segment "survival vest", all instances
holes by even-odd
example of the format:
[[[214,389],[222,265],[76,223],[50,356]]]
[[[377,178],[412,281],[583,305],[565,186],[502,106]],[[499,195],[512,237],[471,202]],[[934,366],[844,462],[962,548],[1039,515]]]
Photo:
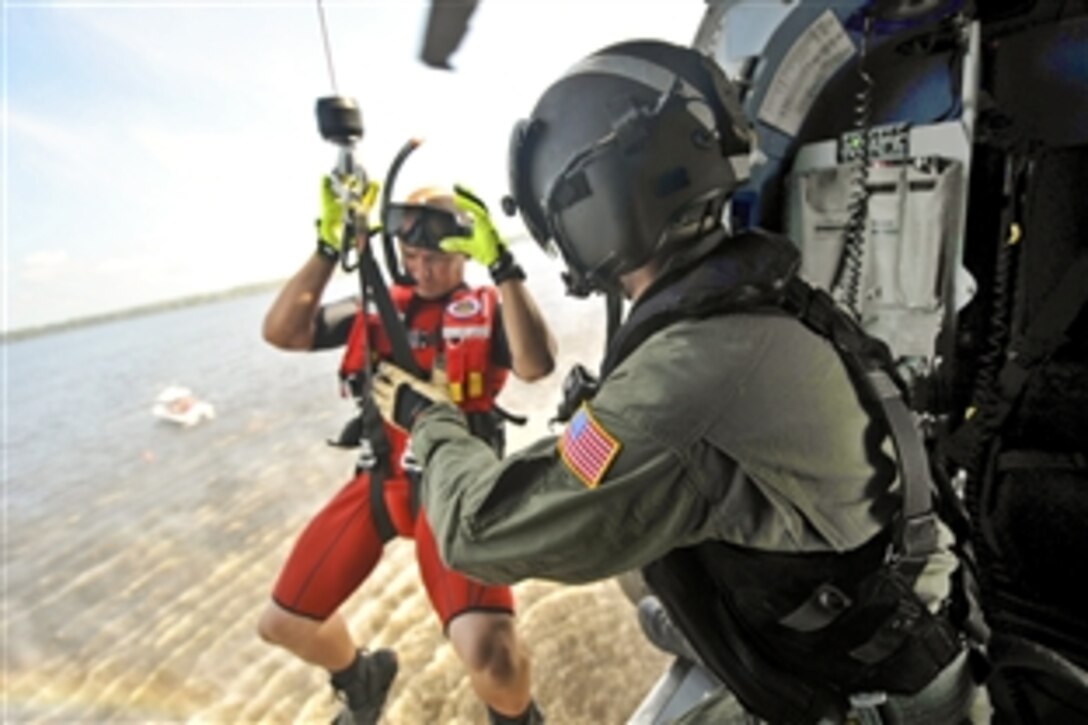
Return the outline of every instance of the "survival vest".
[[[647,291],[613,339],[602,369],[602,379],[648,336],[677,320],[740,312],[790,313],[834,344],[870,410],[884,420],[896,448],[904,509],[892,525],[858,549],[840,553],[781,553],[757,551],[719,541],[673,551],[644,569],[644,576],[703,660],[751,712],[774,723],[814,722],[823,717],[842,717],[852,695],[870,692],[911,694],[921,690],[964,649],[960,631],[947,612],[931,613],[914,591],[914,582],[937,547],[938,526],[926,453],[902,395],[886,345],[863,332],[828,296],[797,278],[798,252],[787,239],[753,231],[725,240],[697,264],[661,278]]]
[[[448,380],[451,400],[467,412],[486,412],[492,410],[495,400],[505,383],[508,370],[491,365],[492,335],[498,307],[497,291],[490,287],[471,289],[463,286],[452,292],[444,306],[416,298],[411,287],[394,284],[390,289],[390,296],[407,329],[409,342],[416,361],[426,371],[444,367]],[[367,354],[377,359],[389,359],[393,349],[379,317],[374,311],[356,315],[340,367],[341,379],[347,381],[362,371]],[[374,342],[374,350],[367,350],[367,338]]]

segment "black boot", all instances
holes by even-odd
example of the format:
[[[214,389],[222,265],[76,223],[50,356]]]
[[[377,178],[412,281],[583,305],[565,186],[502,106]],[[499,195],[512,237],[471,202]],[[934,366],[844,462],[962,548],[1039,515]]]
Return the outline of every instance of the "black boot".
[[[520,715],[512,718],[498,713],[489,707],[487,708],[489,725],[543,725],[545,721],[543,716],[534,701],[530,701],[529,707]]]
[[[387,695],[398,669],[398,665],[395,653],[387,648],[368,653],[358,652],[355,660],[348,668],[332,674],[330,681],[338,696],[344,703],[344,707],[333,721],[334,725],[377,725]]]

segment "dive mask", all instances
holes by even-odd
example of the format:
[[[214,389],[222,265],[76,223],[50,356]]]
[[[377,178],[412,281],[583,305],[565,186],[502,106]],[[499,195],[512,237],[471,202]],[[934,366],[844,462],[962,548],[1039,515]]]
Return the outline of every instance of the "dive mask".
[[[422,204],[401,203],[390,203],[385,211],[384,225],[388,232],[408,245],[432,250],[441,251],[440,242],[446,238],[468,236],[472,235],[472,227],[464,223],[457,214],[451,211]]]

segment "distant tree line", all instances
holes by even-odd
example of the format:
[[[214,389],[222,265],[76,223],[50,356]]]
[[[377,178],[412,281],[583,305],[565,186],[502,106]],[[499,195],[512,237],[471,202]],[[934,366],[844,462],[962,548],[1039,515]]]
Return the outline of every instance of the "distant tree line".
[[[204,293],[147,304],[125,309],[10,331],[0,332],[0,341],[11,342],[66,330],[90,326],[117,320],[158,313],[165,311],[275,290],[283,286],[284,280],[274,280],[245,285],[215,292]]]

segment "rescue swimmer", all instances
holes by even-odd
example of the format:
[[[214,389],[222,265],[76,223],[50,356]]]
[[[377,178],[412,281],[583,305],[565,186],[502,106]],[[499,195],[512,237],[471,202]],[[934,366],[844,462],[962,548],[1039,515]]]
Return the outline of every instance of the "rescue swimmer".
[[[391,285],[388,292],[398,317],[387,320],[355,297],[320,305],[322,295],[339,259],[347,206],[335,195],[331,176],[322,178],[318,248],[283,288],[264,317],[264,338],[284,350],[314,351],[344,347],[339,376],[362,404],[358,425],[348,426],[339,443],[365,450],[354,476],[305,527],[284,565],[257,627],[262,638],[329,672],[332,686],[345,704],[336,722],[342,725],[376,724],[398,668],[394,651],[357,649],[339,609],[378,565],[385,544],[395,536],[414,539],[421,578],[444,631],[467,670],[474,691],[486,705],[490,723],[541,723],[543,718],[531,698],[529,656],[515,633],[513,592],[505,585],[484,585],[447,568],[441,560],[418,498],[418,465],[408,452],[405,432],[382,423],[368,397],[366,371],[373,361],[392,355],[391,326],[403,324],[416,365],[448,382],[447,394],[465,414],[475,437],[490,449],[502,451],[503,433],[495,402],[510,372],[527,382],[549,374],[554,366],[555,342],[524,282],[525,274],[494,227],[483,204],[468,189],[423,188],[382,210],[383,220],[397,240],[408,283]],[[487,266],[495,285],[470,288],[463,280],[466,257]],[[376,183],[370,191],[364,216],[376,194]]]
[[[484,582],[509,583],[532,577],[577,584],[639,569],[704,663],[729,688],[695,706],[680,722],[749,722],[728,691],[751,713],[771,722],[842,722],[853,716],[888,722],[960,722],[968,718],[978,691],[970,666],[969,641],[955,613],[961,602],[953,533],[937,516],[927,480],[919,481],[919,450],[903,442],[902,403],[886,351],[798,276],[798,252],[790,241],[758,230],[731,235],[722,220],[731,195],[748,177],[751,136],[734,87],[714,61],[693,50],[655,41],[631,41],[607,47],[581,60],[543,93],[529,118],[514,129],[510,161],[511,195],[534,239],[561,252],[571,293],[620,292],[633,304],[610,342],[593,397],[583,401],[564,429],[504,459],[472,436],[464,414],[437,388],[388,365],[380,366],[374,392],[385,418],[410,431],[412,451],[424,465],[422,500],[444,562]]]

